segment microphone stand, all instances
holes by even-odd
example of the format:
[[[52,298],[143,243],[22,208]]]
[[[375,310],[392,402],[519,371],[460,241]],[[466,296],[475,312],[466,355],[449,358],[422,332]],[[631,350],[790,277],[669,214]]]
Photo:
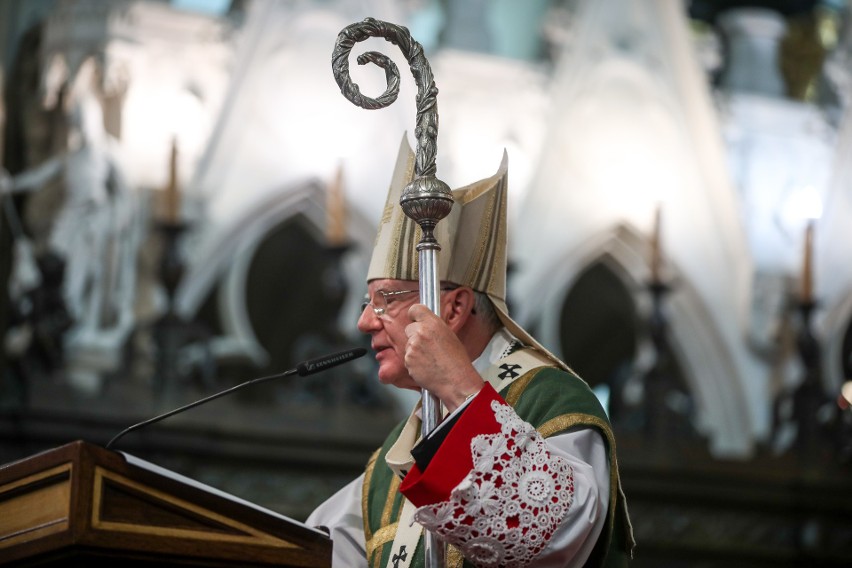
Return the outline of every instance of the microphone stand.
[[[237,385],[204,398],[185,405],[141,422],[124,429],[116,435],[105,445],[105,449],[109,449],[121,438],[127,434],[145,426],[158,422],[171,416],[213,400],[248,386],[273,379],[292,375],[297,373],[299,369],[291,369],[286,372],[257,378]]]
[[[358,358],[366,354],[366,349],[359,347],[316,358],[300,363],[294,368],[281,373],[256,378],[198,400],[128,427],[117,434],[105,445],[105,449],[109,449],[121,438],[131,432],[143,427],[160,421],[171,416],[221,397],[243,388],[274,379],[294,375],[307,376]]]

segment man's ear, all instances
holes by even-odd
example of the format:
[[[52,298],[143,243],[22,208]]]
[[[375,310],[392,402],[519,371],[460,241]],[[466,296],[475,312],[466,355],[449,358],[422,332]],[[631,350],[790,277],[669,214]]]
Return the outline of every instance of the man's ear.
[[[454,332],[458,332],[465,324],[472,315],[475,302],[475,297],[471,288],[467,287],[461,287],[445,292],[443,295],[441,317]]]

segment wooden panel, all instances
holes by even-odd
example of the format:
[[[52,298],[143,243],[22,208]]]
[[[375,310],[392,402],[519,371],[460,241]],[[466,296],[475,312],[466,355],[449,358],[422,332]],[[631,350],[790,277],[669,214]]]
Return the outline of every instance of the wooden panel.
[[[218,543],[226,542],[269,546],[277,548],[302,548],[295,544],[269,534],[182,499],[136,482],[97,466],[95,472],[94,502],[92,524],[95,529],[207,541]],[[110,498],[120,498],[123,503],[109,503]]]
[[[331,543],[327,536],[273,513],[229,497],[137,460],[132,465],[120,454],[79,441],[0,467],[0,566],[31,565],[67,566],[97,558],[112,558],[118,565],[147,566],[169,566],[186,564],[223,567],[329,567],[331,555]]]
[[[0,549],[35,540],[51,534],[67,531],[69,527],[71,476],[72,465],[68,463],[51,469],[31,475],[16,481],[0,486]]]

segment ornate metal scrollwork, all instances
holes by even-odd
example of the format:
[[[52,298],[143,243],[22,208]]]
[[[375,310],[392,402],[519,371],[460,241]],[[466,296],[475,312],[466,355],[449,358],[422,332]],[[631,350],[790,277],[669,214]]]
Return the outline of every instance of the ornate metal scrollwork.
[[[438,247],[433,235],[434,226],[449,213],[453,204],[452,193],[447,185],[435,177],[436,166],[438,122],[437,103],[437,90],[430,65],[424,55],[422,46],[412,38],[407,28],[368,17],[361,22],[347,26],[339,33],[332,56],[332,67],[335,79],[343,95],[354,104],[366,109],[385,108],[395,101],[399,92],[400,77],[398,69],[391,59],[380,53],[372,51],[361,54],[357,59],[358,64],[374,63],[385,70],[387,85],[385,92],[375,99],[365,96],[351,79],[349,71],[349,55],[354,45],[371,37],[380,37],[400,47],[409,64],[418,90],[416,98],[417,110],[415,136],[417,142],[415,168],[415,180],[404,188],[400,203],[406,215],[419,224],[423,231],[423,239],[418,247]]]

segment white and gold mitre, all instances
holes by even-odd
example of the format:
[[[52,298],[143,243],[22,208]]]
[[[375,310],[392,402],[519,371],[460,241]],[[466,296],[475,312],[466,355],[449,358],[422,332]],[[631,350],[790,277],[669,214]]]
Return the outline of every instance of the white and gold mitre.
[[[453,191],[454,204],[449,215],[438,223],[434,233],[441,248],[438,258],[438,274],[441,281],[469,287],[488,296],[502,322],[511,333],[525,344],[541,351],[562,368],[568,367],[545,349],[521,327],[509,317],[506,300],[507,238],[507,194],[508,158],[505,152],[500,166],[494,175],[459,189]],[[403,189],[414,177],[415,156],[408,143],[404,135],[380,224],[366,280],[393,279],[419,281],[417,245],[421,238],[421,230],[417,223],[406,216],[399,204]]]

